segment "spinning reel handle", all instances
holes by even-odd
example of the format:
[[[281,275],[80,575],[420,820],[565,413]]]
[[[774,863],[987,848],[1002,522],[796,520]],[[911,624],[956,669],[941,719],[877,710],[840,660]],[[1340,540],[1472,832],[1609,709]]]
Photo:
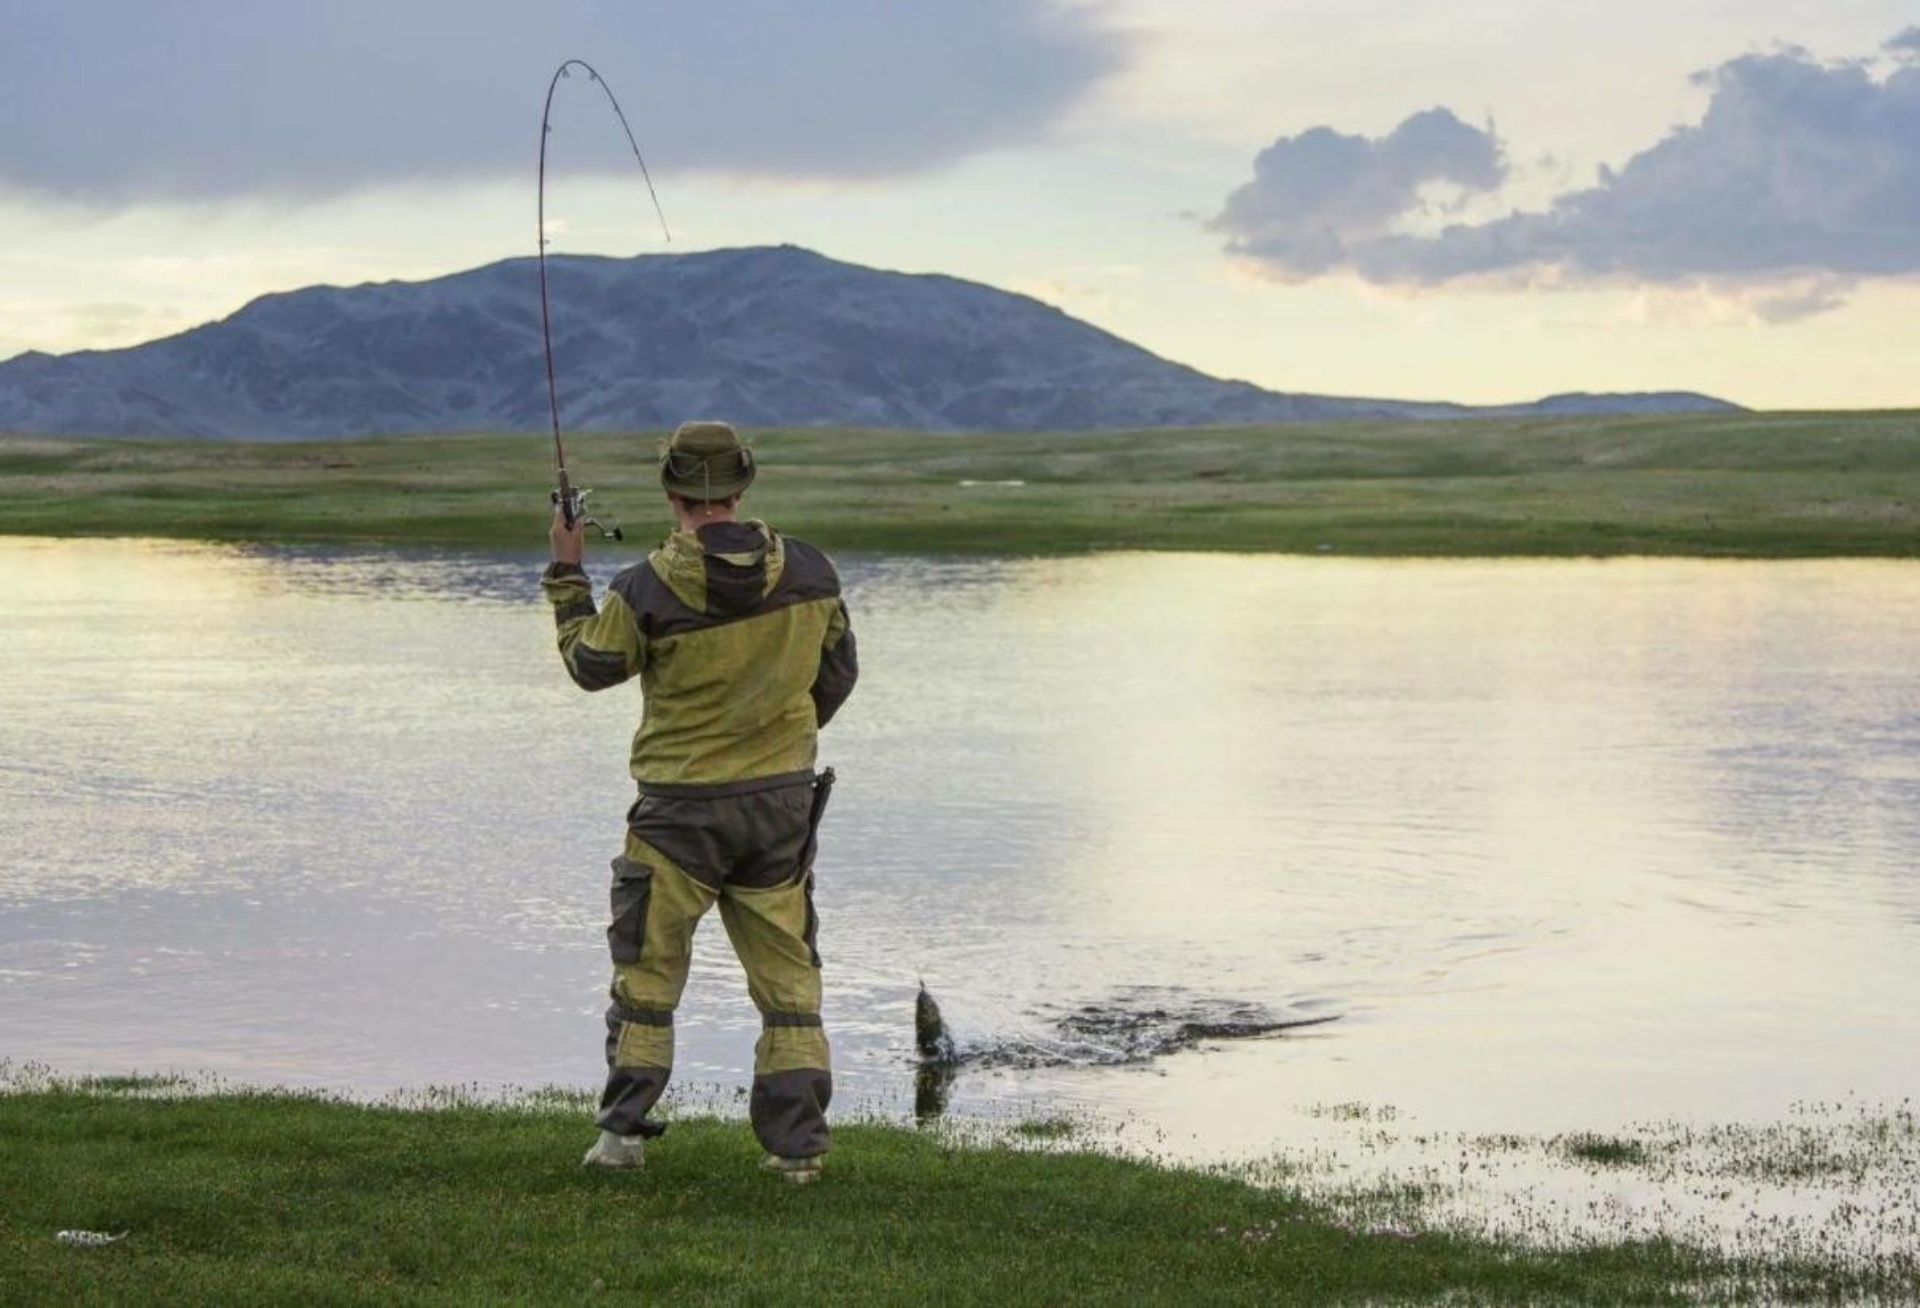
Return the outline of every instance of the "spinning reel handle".
[[[607,526],[594,517],[585,513],[585,501],[592,492],[590,488],[573,488],[562,473],[561,487],[550,493],[550,501],[560,507],[567,526],[571,528],[582,522],[596,529],[603,539],[624,540],[623,530],[617,525]]]

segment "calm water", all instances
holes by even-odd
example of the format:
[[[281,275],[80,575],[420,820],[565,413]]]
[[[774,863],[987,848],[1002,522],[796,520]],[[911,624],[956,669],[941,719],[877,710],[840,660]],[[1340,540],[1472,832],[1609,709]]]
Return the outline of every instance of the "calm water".
[[[1212,997],[1343,1019],[1310,1032],[1177,1054],[1143,1067],[972,1072],[956,1085],[956,1111],[1016,1112],[1061,1102],[1126,1117],[1179,1156],[1247,1155],[1300,1136],[1315,1104],[1378,1103],[1436,1130],[1604,1130],[1645,1118],[1769,1120],[1810,1098],[1900,1099],[1920,1068],[1920,566],[1899,563],[1431,562],[1139,555],[1052,561],[844,560],[866,676],[822,752],[841,775],[819,865],[829,1017],[846,1102],[896,1113],[911,1105],[911,995],[923,975],[965,1039],[1037,1035],[1077,1004]],[[441,1084],[598,1084],[606,862],[618,848],[637,690],[577,693],[555,659],[534,556],[397,556],[148,543],[0,540],[0,1056],[76,1072],[179,1069],[368,1093]],[[730,1090],[746,1080],[756,1020],[717,924],[710,924],[681,1019],[682,1076]]]

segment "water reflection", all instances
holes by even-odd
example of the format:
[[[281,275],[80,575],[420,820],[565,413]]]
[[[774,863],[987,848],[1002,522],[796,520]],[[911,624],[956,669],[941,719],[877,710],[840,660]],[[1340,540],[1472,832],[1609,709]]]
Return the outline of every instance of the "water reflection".
[[[967,1072],[939,1089],[957,1111],[1000,1111],[1039,1096],[1146,1114],[1195,1154],[1285,1139],[1310,1103],[1385,1102],[1451,1130],[1591,1129],[1648,1116],[1776,1114],[1794,1099],[1904,1092],[1920,1023],[1920,696],[1908,667],[1920,626],[1920,569],[1911,564],[1429,563],[1178,556],[1063,560],[844,559],[868,674],[826,750],[842,778],[819,869],[831,1028],[848,1098],[907,1114],[915,1105],[912,1005],[917,977],[933,984],[963,1040],[1045,1040],[1061,1013],[1142,986],[1234,999],[1284,1017],[1341,1012],[1340,1024],[1232,1049],[1177,1052],[1140,1071],[1066,1068]],[[594,1084],[605,861],[617,847],[633,695],[580,696],[558,672],[531,554],[394,553],[19,540],[0,543],[0,1053],[82,1070],[180,1069],[373,1091],[434,1081]],[[723,938],[701,937],[680,1031],[684,1076],[743,1084],[756,1021]]]

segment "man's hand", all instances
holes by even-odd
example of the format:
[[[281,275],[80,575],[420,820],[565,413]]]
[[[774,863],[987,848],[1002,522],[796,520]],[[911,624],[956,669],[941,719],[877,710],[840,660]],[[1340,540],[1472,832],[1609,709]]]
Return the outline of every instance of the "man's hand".
[[[550,533],[550,541],[553,561],[562,563],[581,564],[584,552],[584,520],[577,522],[570,529],[566,524],[562,507],[556,503]]]

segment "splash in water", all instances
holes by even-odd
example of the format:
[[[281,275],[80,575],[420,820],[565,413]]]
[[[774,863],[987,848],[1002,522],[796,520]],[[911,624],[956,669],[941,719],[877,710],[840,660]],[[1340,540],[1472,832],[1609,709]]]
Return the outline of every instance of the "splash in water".
[[[1281,1013],[1250,1002],[1196,996],[1176,987],[1137,987],[1118,992],[1112,1000],[1050,1012],[1052,1032],[1039,1036],[1009,1035],[964,1042],[954,1038],[935,999],[922,981],[916,999],[916,1041],[920,1062],[916,1088],[916,1113],[922,1117],[938,1116],[945,1108],[954,1076],[964,1066],[1024,1069],[1071,1066],[1105,1066],[1144,1062],[1214,1041],[1257,1038],[1336,1021],[1340,1014],[1310,1013],[1311,1001],[1297,1005],[1292,1013]]]

